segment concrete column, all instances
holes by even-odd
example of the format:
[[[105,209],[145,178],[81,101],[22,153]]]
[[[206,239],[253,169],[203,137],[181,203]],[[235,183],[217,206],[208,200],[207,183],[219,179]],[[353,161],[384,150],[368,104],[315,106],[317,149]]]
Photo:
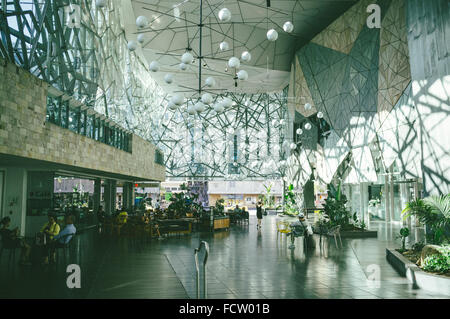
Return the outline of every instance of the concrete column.
[[[111,180],[111,206],[112,212],[115,212],[116,210],[116,205],[117,199],[116,201],[117,195],[117,181],[115,180]]]
[[[406,195],[406,202],[410,202],[412,200],[410,188],[410,183],[406,184],[405,183]],[[410,230],[412,227],[412,218],[410,217],[408,217],[406,221],[407,225],[407,226]]]
[[[391,221],[390,214],[390,202],[389,179],[389,175],[385,175],[384,193],[385,197],[385,220],[386,222],[390,222]]]
[[[365,221],[365,217],[364,202],[364,183],[360,183],[359,185],[360,199],[360,216],[361,220]]]
[[[101,204],[101,179],[96,179],[94,183],[94,187],[93,202],[93,208],[95,215],[98,210],[98,209]]]
[[[26,217],[27,195],[27,171],[23,168],[7,168],[5,172],[4,181],[5,189],[4,187],[3,212],[3,217],[11,217],[11,228],[19,227],[21,236],[26,236]]]
[[[125,182],[123,186],[123,207],[127,208],[125,209],[129,209],[132,207],[134,194],[134,187],[133,183],[129,182]]]
[[[107,180],[105,181],[104,188],[104,192],[105,210],[106,214],[110,215],[115,212],[115,192],[113,192],[113,190],[115,191],[115,184],[113,180]]]
[[[352,186],[353,185],[350,184],[346,185],[346,189],[349,191],[347,191],[348,197],[347,196],[348,201],[348,205],[351,212],[354,211],[352,193]]]
[[[129,201],[128,199],[129,193],[128,182],[124,182],[123,185],[122,201],[122,205],[124,209],[127,209],[129,207],[128,202]]]
[[[406,207],[407,199],[407,183],[401,183],[400,186],[400,201],[401,205],[400,209],[402,210]],[[407,226],[408,222],[406,218],[405,220],[402,216],[401,218],[402,224],[403,226]]]
[[[417,199],[421,197],[420,195],[419,188],[419,184],[417,178],[416,181],[414,183],[414,199]],[[414,216],[413,217],[413,225],[418,226],[420,226],[420,223],[418,219]]]
[[[363,213],[362,220],[368,225],[370,218],[368,210],[369,199],[368,186],[369,186],[367,182],[366,182],[362,184],[362,195],[363,201]]]
[[[393,164],[390,168],[390,179],[389,177],[390,182],[389,186],[390,200],[390,220],[393,221],[395,220],[395,207],[394,188],[394,183],[393,168]]]

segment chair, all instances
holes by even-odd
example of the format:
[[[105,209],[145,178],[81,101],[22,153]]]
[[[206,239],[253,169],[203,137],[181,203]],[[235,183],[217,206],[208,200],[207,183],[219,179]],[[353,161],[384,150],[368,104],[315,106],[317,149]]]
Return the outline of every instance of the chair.
[[[5,247],[3,244],[3,239],[1,238],[2,236],[0,235],[1,242],[0,257],[0,264],[1,262],[1,258],[3,254],[3,250],[9,250],[9,253],[8,264],[15,261],[16,251],[16,249],[19,247]]]
[[[74,236],[75,238],[76,234],[68,234],[61,237],[61,238],[64,243],[59,246],[55,247],[56,256],[56,260],[59,261],[59,250],[63,249],[64,259],[66,261],[67,251],[69,248],[70,250],[71,244],[74,240]],[[71,236],[71,239],[68,241],[70,242],[65,243],[68,237]]]
[[[2,246],[0,250],[0,261],[1,263],[1,258],[3,254],[3,250],[9,250],[8,262],[14,261],[15,260],[15,256],[16,252],[15,252],[17,247],[4,247],[2,243]]]
[[[247,224],[249,224],[249,213],[247,210],[243,212],[241,220],[246,221]]]
[[[277,221],[277,235],[278,233],[282,234],[286,234],[286,236],[291,233],[290,224],[288,222],[282,221]]]
[[[334,236],[336,248],[339,248],[337,240],[337,237],[339,237],[340,245],[341,249],[343,247],[341,238],[340,231],[341,226],[339,225],[328,230],[327,235],[330,236]]]
[[[291,244],[289,247],[290,249],[294,249],[295,248],[294,241],[295,243],[295,238],[299,237],[303,237],[304,247],[306,247],[307,235],[307,228],[301,225],[297,225],[295,226],[290,226],[291,228]]]

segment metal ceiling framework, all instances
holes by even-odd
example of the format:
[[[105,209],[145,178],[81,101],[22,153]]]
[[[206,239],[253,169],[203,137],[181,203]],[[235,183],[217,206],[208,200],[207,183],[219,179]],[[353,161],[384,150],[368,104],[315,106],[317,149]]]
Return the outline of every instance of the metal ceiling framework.
[[[190,96],[184,106],[174,111],[168,109],[168,96],[148,69],[148,62],[140,55],[126,48],[131,36],[126,31],[126,25],[135,18],[123,13],[122,7],[128,4],[131,8],[131,1],[107,0],[103,8],[96,7],[96,0],[0,0],[0,56],[41,78],[53,86],[99,112],[138,135],[155,143],[164,153],[168,177],[185,177],[203,179],[255,179],[276,178],[284,175],[284,168],[281,164],[290,154],[288,130],[287,89],[255,93],[230,90],[220,95],[229,97],[234,104],[223,112],[217,113],[211,109],[197,115],[189,115],[186,111],[186,106],[196,101]],[[73,20],[78,9],[80,16],[79,22]]]

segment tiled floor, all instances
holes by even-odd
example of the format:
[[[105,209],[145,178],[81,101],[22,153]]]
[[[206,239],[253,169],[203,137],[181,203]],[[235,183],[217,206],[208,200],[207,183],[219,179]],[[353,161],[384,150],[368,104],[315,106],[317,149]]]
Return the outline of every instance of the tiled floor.
[[[379,230],[378,239],[343,239],[343,249],[336,249],[334,241],[326,242],[323,247],[319,247],[319,238],[315,236],[312,245],[305,251],[299,239],[296,243],[296,249],[288,249],[290,242],[276,233],[276,216],[265,216],[261,232],[256,230],[256,219],[252,215],[249,226],[233,225],[230,231],[218,231],[214,233],[197,233],[179,238],[173,237],[160,241],[155,240],[145,244],[136,244],[125,238],[113,240],[100,237],[92,231],[78,236],[77,254],[71,256],[82,268],[82,288],[71,290],[66,287],[67,274],[63,266],[50,268],[7,266],[6,255],[2,259],[0,269],[0,298],[174,298],[178,299],[195,298],[196,294],[195,270],[193,252],[202,240],[208,241],[210,248],[207,273],[208,298],[263,298],[289,299],[346,298],[376,299],[381,298],[449,298],[412,288],[405,278],[400,277],[386,261],[385,247],[398,247],[400,241],[395,238],[400,226],[388,225],[382,222],[371,224],[371,229]],[[411,240],[422,235],[422,229],[412,232]],[[378,274],[379,282],[367,281]]]

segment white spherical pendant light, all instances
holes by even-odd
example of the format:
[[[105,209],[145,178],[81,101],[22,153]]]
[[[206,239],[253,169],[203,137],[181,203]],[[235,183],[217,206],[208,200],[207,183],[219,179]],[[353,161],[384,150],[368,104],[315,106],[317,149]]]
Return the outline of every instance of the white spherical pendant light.
[[[308,130],[310,130],[312,127],[310,123],[306,123],[305,125],[305,129]]]
[[[304,107],[306,111],[312,110],[311,109],[312,107],[310,103],[306,103]]]
[[[287,33],[291,33],[293,31],[294,27],[295,26],[291,23],[293,22],[288,21],[286,22],[285,22],[283,26],[283,30]]]
[[[210,87],[214,87],[216,84],[215,79],[213,77],[209,77],[207,78],[206,78],[205,82],[206,86]]]
[[[229,46],[228,42],[224,41],[220,43],[219,47],[221,51],[225,51],[229,50]]]
[[[173,74],[168,73],[168,74],[165,75],[164,80],[167,84],[171,84],[173,81]]]
[[[244,51],[241,55],[241,60],[245,62],[249,62],[251,59],[251,55],[248,51]]]
[[[297,135],[302,135],[303,134],[303,130],[300,128],[299,127],[296,131]]]
[[[127,45],[128,49],[131,51],[135,51],[137,48],[137,43],[134,41],[129,41]]]
[[[297,147],[298,146],[294,143],[291,143],[290,146],[291,150],[295,150]]]
[[[106,0],[96,0],[96,7],[101,8],[102,8],[106,6]]]
[[[244,81],[248,79],[248,73],[244,70],[240,70],[237,74],[238,79],[242,81]]]
[[[208,105],[212,103],[213,99],[212,95],[209,93],[204,93],[201,98],[201,100],[204,104],[208,104]]]
[[[224,108],[223,103],[219,103],[221,102],[217,103],[214,106],[214,112],[215,110],[218,114],[219,113],[224,111]]]
[[[318,112],[317,115],[318,118],[321,119],[324,117],[324,116],[323,112]]]
[[[145,40],[145,38],[144,34],[139,34],[137,37],[137,41],[142,44]]]
[[[232,100],[230,99],[231,98],[225,97],[222,102],[222,105],[226,108],[233,106],[232,105]]]
[[[189,105],[187,109],[188,114],[193,115],[197,114],[196,113],[196,111],[194,105]]]
[[[206,108],[205,104],[200,101],[198,102],[194,105],[194,107],[195,111],[199,113],[203,112]]]
[[[190,52],[186,52],[182,55],[181,60],[181,62],[188,65],[189,64],[191,64],[194,58],[192,54]]]
[[[187,69],[187,64],[183,63],[180,63],[179,66],[180,70],[184,71],[185,70]]]
[[[168,104],[168,108],[171,110],[175,110],[179,107],[177,105],[172,102],[174,101],[170,101]]]
[[[229,22],[231,19],[231,13],[229,9],[225,8],[224,8],[220,10],[218,14],[218,17],[221,22]]]
[[[179,93],[178,93],[176,94],[172,97],[172,99],[173,103],[177,105],[181,105],[183,103],[184,99],[184,98],[183,94]]]
[[[228,66],[231,68],[239,68],[240,66],[240,60],[236,57],[231,57],[228,62]]]
[[[147,18],[148,17],[143,16],[139,16],[136,20],[136,24],[138,28],[143,28],[147,26],[149,22]]]
[[[150,71],[155,72],[159,71],[159,62],[155,61],[153,61],[151,62],[149,67]]]
[[[278,36],[278,32],[274,29],[270,29],[267,33],[267,39],[272,42],[277,40]]]

